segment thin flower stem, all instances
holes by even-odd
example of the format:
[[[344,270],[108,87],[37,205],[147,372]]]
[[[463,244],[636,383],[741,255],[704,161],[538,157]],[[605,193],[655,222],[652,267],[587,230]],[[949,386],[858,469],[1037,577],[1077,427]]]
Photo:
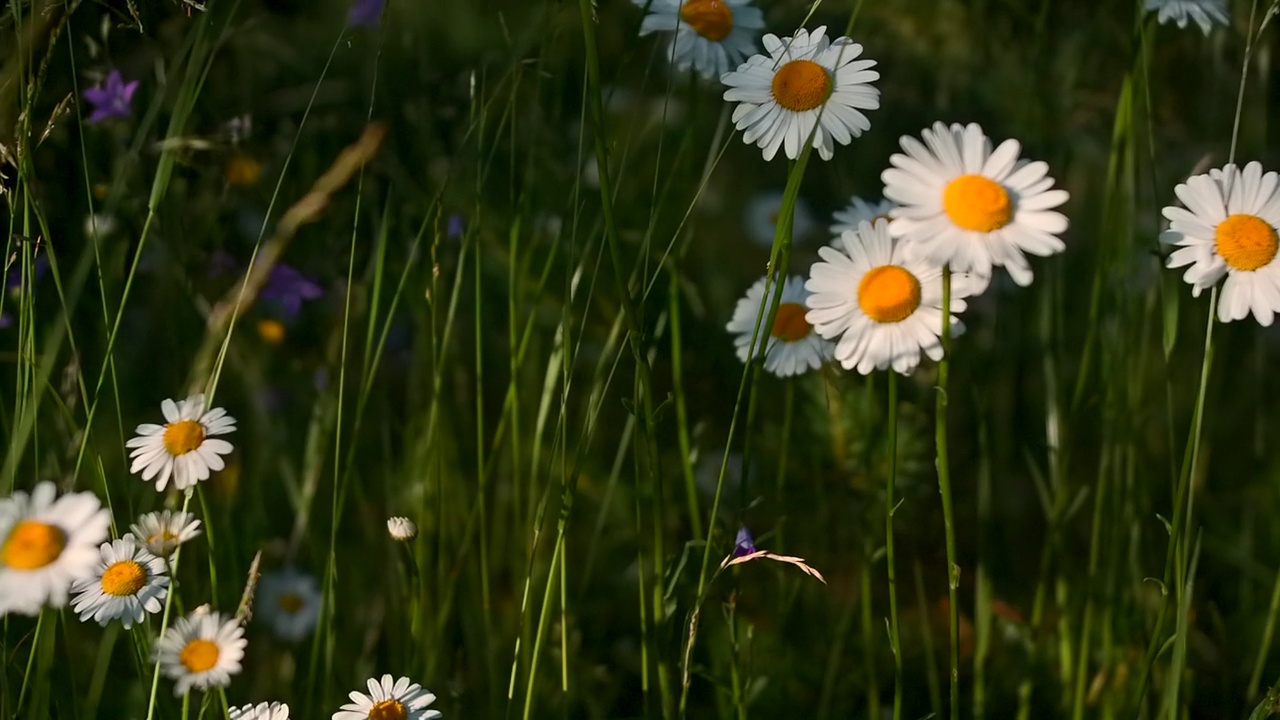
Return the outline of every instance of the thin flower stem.
[[[155,637],[157,642],[163,637],[169,625],[173,603],[177,594],[176,581],[171,580],[171,586],[166,596],[160,629]],[[155,656],[153,674],[148,703],[147,720],[153,720],[155,716],[156,702],[160,672],[160,663],[158,657]],[[179,544],[174,551],[169,566],[169,574],[172,579],[177,577],[178,565],[183,545]],[[184,495],[184,499],[181,512],[187,513],[193,493],[193,488],[188,488]]]
[[[950,720],[958,720],[960,704],[959,691],[959,620],[958,593],[960,569],[956,561],[956,549],[951,482],[949,469],[947,431],[948,386],[951,331],[950,313],[951,297],[951,269],[949,264],[943,267],[942,280],[942,323],[941,342],[943,350],[943,357],[939,364],[937,381],[935,433],[937,474],[943,510],[947,564],[948,598],[950,637]]]
[[[897,373],[890,370],[888,380],[888,445],[889,467],[886,489],[885,511],[886,515],[886,559],[890,613],[888,629],[894,667],[894,681],[893,720],[900,720],[903,691],[902,661],[899,640],[899,624],[896,587],[896,574],[893,518],[896,511],[895,492],[897,465],[897,437],[898,425],[897,408],[898,400]]]
[[[792,378],[786,381],[784,388],[784,408],[782,429],[780,439],[778,466],[775,480],[776,484],[775,498],[780,508],[784,502],[787,468],[793,421],[796,378]],[[777,547],[781,553],[786,550],[784,535],[785,528],[783,524],[779,524],[777,532]]]
[[[1139,717],[1155,659],[1164,644],[1162,640],[1163,626],[1169,604],[1169,586],[1175,579],[1175,568],[1179,579],[1184,568],[1175,561],[1180,557],[1179,548],[1183,539],[1183,528],[1190,527],[1193,504],[1192,474],[1198,458],[1205,397],[1212,358],[1212,339],[1217,310],[1219,287],[1215,285],[1211,291],[1199,385],[1196,403],[1193,411],[1191,432],[1186,445],[1174,503],[1174,516],[1169,525],[1170,539],[1166,555],[1165,567],[1160,588],[1162,599],[1148,647],[1133,708],[1134,717]],[[1178,593],[1182,592],[1180,583]]]

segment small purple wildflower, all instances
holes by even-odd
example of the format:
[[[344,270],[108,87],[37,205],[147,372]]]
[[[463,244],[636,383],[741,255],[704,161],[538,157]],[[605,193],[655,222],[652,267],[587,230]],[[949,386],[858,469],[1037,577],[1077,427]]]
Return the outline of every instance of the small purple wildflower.
[[[282,263],[274,266],[266,284],[260,294],[261,299],[275,303],[287,319],[297,315],[301,308],[303,301],[319,298],[324,294],[324,289],[317,281],[292,267]]]
[[[451,214],[448,219],[447,223],[446,234],[449,239],[457,239],[461,238],[464,232],[464,223],[461,215],[455,214]]]
[[[734,557],[742,557],[757,552],[752,536],[747,528],[741,527],[736,536],[734,549],[732,555]]]
[[[119,70],[112,70],[107,76],[103,84],[99,86],[85,89],[82,94],[95,107],[87,122],[93,124],[109,118],[120,117],[128,117],[131,113],[132,98],[139,84],[137,80],[125,83]]]
[[[0,329],[7,328],[12,325],[12,316],[7,313],[0,313]]]
[[[5,289],[12,290],[20,288],[22,281],[22,274],[17,262],[11,268],[10,273],[5,280]],[[35,259],[33,264],[34,276],[33,282],[38,280],[43,277],[48,268],[48,261],[43,255]]]
[[[239,266],[235,259],[231,254],[224,250],[218,249],[213,252],[210,256],[206,267],[209,277],[215,277],[239,271]]]
[[[348,14],[347,21],[348,25],[354,27],[370,27],[379,25],[385,5],[385,0],[354,0]]]

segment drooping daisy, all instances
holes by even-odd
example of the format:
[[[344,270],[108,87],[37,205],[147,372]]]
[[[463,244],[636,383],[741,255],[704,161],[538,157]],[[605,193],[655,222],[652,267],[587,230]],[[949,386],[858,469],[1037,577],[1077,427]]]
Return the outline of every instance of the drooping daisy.
[[[756,51],[755,33],[764,27],[763,13],[747,0],[652,0],[649,10],[640,27],[641,36],[655,32],[671,31],[675,32],[666,54],[674,66],[681,70],[692,68],[706,78],[713,79],[732,69]],[[638,5],[644,5],[646,0],[632,0]]]
[[[871,126],[863,111],[879,108],[879,90],[870,85],[880,77],[873,60],[857,60],[863,47],[844,36],[831,42],[826,36],[826,26],[821,26],[811,34],[802,28],[794,36],[780,39],[771,33],[763,36],[763,44],[770,56],[754,55],[732,72],[724,74],[720,80],[730,88],[724,92],[724,100],[740,103],[733,113],[734,125],[743,132],[743,142],[760,146],[765,160],[771,160],[782,146],[788,158],[796,159],[812,132],[812,145],[823,159],[831,159],[835,143],[848,144]]]
[[[144,514],[138,518],[137,522],[131,525],[131,531],[142,544],[152,553],[163,558],[169,557],[178,546],[200,535],[201,521],[192,513],[163,510]]]
[[[241,663],[247,643],[242,625],[233,617],[227,618],[221,613],[202,608],[180,619],[157,641],[156,654],[163,674],[175,681],[174,695],[180,697],[193,688],[201,690],[229,685],[231,676],[241,671]]]
[[[268,624],[275,636],[288,641],[300,641],[311,633],[317,624],[322,599],[316,579],[310,575],[291,568],[285,568],[275,572],[264,574],[261,580],[255,604],[260,619]]]
[[[221,456],[231,453],[234,448],[228,441],[211,437],[235,431],[235,420],[219,407],[204,413],[204,394],[198,394],[177,403],[167,398],[162,404],[166,425],[142,424],[135,429],[138,435],[127,442],[127,447],[134,448],[130,455],[133,460],[130,473],[141,472],[143,481],[149,481],[155,476],[157,491],[163,491],[172,476],[176,489],[183,490],[209,478],[211,472],[223,469],[224,462]]]
[[[406,541],[414,539],[418,532],[417,526],[409,518],[401,516],[393,516],[388,518],[387,523],[387,528],[389,533],[394,540],[401,541]]]
[[[835,212],[833,216],[834,222],[830,227],[831,234],[838,237],[845,231],[855,231],[862,222],[874,223],[878,220],[889,220],[891,211],[898,205],[890,200],[882,200],[878,202],[869,202],[860,197],[853,196],[848,206],[842,210]]]
[[[768,314],[776,288],[776,283],[767,302],[765,296],[766,277],[758,280],[738,302],[726,329],[735,335],[734,340],[738,356],[744,362],[748,360],[753,334],[757,335],[755,357],[760,357],[760,346],[767,347],[764,363],[765,370],[783,378],[796,375],[821,367],[822,363],[831,358],[832,345],[816,333],[805,317],[807,293],[802,276],[790,276],[785,279],[777,313],[771,328],[767,327]],[[759,333],[754,332],[763,306],[764,312]]]
[[[904,251],[908,243],[890,237],[888,222],[861,223],[857,232],[846,231],[831,245],[818,250],[822,260],[812,265],[806,287],[809,291],[807,319],[821,336],[837,342],[834,355],[844,368],[864,374],[889,368],[901,374],[911,374],[923,354],[935,361],[942,358],[942,267],[923,259],[910,259]],[[950,311],[961,312],[967,307],[963,299],[972,293],[973,283],[966,275],[953,274]],[[951,321],[952,335],[963,333],[963,326],[953,314]]]
[[[351,701],[332,715],[332,720],[431,720],[442,716],[441,712],[429,708],[436,696],[404,676],[393,681],[393,675],[385,674],[379,680],[370,678],[367,683],[368,694],[354,691],[349,694]]]
[[[1194,20],[1200,27],[1207,37],[1214,23],[1226,25],[1230,22],[1224,0],[1145,0],[1145,10],[1157,12],[1158,21],[1163,24],[1174,22],[1180,29],[1185,29],[1189,19]]]
[[[782,206],[783,193],[778,191],[769,191],[755,195],[747,204],[744,220],[744,225],[747,235],[756,245],[771,248]],[[807,202],[798,196],[794,209],[792,228],[793,243],[798,243],[812,231],[815,223]]]
[[[1183,276],[1195,295],[1226,277],[1218,305],[1218,318],[1223,322],[1238,320],[1251,313],[1262,326],[1271,325],[1275,312],[1280,311],[1280,263],[1277,259],[1278,233],[1280,226],[1280,176],[1275,172],[1263,173],[1261,163],[1249,162],[1242,172],[1233,164],[1191,178],[1175,187],[1175,193],[1187,207],[1168,206],[1162,211],[1172,226],[1160,236],[1161,242],[1179,247],[1168,257],[1167,266],[1173,268],[1189,266]]]
[[[170,582],[165,561],[137,543],[132,535],[101,544],[100,550],[101,556],[92,576],[77,581],[72,588],[76,595],[71,605],[82,621],[93,620],[104,626],[112,620],[120,619],[125,629],[143,621],[147,614],[154,614],[162,610]]]
[[[235,708],[231,708],[229,712],[229,720],[289,720],[289,709],[286,703],[275,702],[263,702],[256,705],[250,704]]]
[[[0,615],[11,613],[37,615],[42,606],[61,607],[67,603],[68,593],[73,583],[92,574],[99,557],[98,545],[106,539],[110,522],[110,513],[91,492],[68,493],[58,498],[54,483],[45,481],[37,484],[31,492],[15,491],[11,497],[0,500],[0,602]]]
[[[882,173],[885,197],[901,205],[891,211],[890,233],[910,241],[911,254],[940,266],[948,263],[955,272],[971,272],[988,279],[993,266],[1003,266],[1018,285],[1027,286],[1034,277],[1024,253],[1044,257],[1065,249],[1058,235],[1067,228],[1067,218],[1052,209],[1065,203],[1069,194],[1063,189],[1050,189],[1054,181],[1047,176],[1048,164],[1018,159],[1020,143],[1008,139],[994,149],[978,124],[947,126],[940,122],[922,132],[924,143],[907,135],[900,139],[905,154],[893,154],[889,160],[893,166]]]

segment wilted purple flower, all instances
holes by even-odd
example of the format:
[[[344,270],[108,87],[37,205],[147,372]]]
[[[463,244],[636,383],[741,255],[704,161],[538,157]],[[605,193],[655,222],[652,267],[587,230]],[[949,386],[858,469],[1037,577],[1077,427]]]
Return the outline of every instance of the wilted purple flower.
[[[354,0],[348,14],[347,23],[353,27],[370,27],[379,24],[385,5],[385,0]]]
[[[754,544],[752,536],[747,528],[743,527],[738,531],[733,552],[733,557],[741,557],[756,552],[757,550]]]
[[[315,280],[292,267],[282,263],[273,267],[267,282],[260,294],[261,299],[275,303],[286,318],[291,318],[299,313],[303,301],[321,297],[324,292],[323,287]]]
[[[113,117],[126,117],[130,115],[133,95],[139,85],[139,81],[124,82],[121,73],[117,70],[112,70],[107,76],[103,84],[83,91],[84,98],[94,105],[94,109],[87,121],[92,124]]]
[[[461,238],[464,232],[464,225],[462,217],[457,214],[451,214],[448,219],[447,223],[446,234],[449,239],[457,239]]]

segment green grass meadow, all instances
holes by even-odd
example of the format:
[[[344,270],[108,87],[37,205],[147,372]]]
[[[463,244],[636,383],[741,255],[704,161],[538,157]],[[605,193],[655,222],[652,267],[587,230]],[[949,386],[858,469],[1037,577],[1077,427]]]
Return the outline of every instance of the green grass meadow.
[[[0,617],[0,718],[224,718],[244,703],[287,702],[291,719],[330,718],[369,678],[405,676],[429,690],[444,718],[651,718],[1261,720],[1280,712],[1280,501],[1280,327],[1212,320],[1218,289],[1194,297],[1158,242],[1177,183],[1230,162],[1280,169],[1278,33],[1273,0],[1228,0],[1228,26],[1163,25],[1137,0],[758,0],[768,32],[785,37],[804,26],[854,38],[880,74],[870,129],[824,161],[815,153],[769,161],[735,129],[722,83],[670,67],[667,36],[638,34],[647,8],[626,0],[388,0],[379,21],[349,24],[346,0],[10,0],[0,3],[0,217],[5,288],[0,298],[0,498],[52,480],[62,493],[92,493],[111,512],[111,538],[151,510],[188,510],[203,526],[168,562],[173,581],[163,608],[129,628],[82,620],[70,605]],[[846,371],[837,363],[788,379],[739,360],[726,325],[740,296],[765,273],[806,276],[851,195],[879,201],[890,154],[936,121],[979,124],[996,143],[1012,137],[1069,193],[1064,253],[1031,260],[1036,280],[1020,288],[998,267],[985,294],[971,298],[943,364],[924,360],[911,376]],[[187,492],[140,479],[125,445],[140,424],[162,422],[161,402],[202,393],[237,420],[225,467]],[[240,619],[248,647],[228,685],[178,696],[155,656],[160,634],[201,605]],[[125,113],[92,122],[84,93],[116,70],[138,86]],[[299,610],[268,590],[289,572],[314,578],[315,595],[288,595],[316,619],[291,634],[270,618]],[[724,567],[742,527],[758,547],[818,571],[764,557]],[[416,523],[416,538],[397,542],[387,531],[391,515]],[[757,243],[762,196],[784,195]]]

